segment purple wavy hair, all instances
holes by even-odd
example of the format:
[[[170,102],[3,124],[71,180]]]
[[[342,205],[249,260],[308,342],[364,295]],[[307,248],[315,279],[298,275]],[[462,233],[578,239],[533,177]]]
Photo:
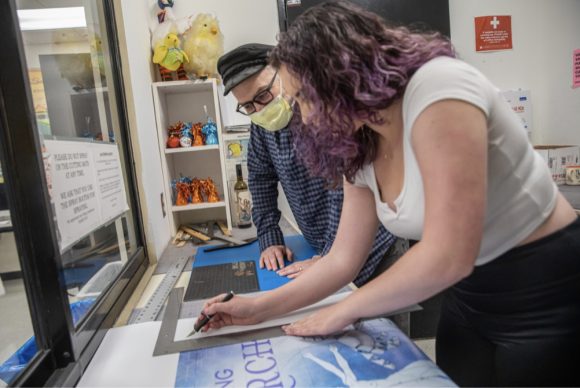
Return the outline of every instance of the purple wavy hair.
[[[416,70],[429,60],[439,56],[455,57],[455,52],[449,40],[439,33],[417,33],[403,27],[390,27],[377,15],[345,1],[332,1],[311,8],[294,21],[286,33],[280,33],[278,45],[270,55],[271,64],[277,68],[284,64],[291,75],[301,82],[300,98],[310,105],[311,111],[304,126],[296,114],[292,127],[297,154],[312,174],[323,177],[335,186],[341,184],[343,174],[351,183],[357,171],[365,164],[373,161],[376,153],[377,134],[364,125],[359,131],[355,127],[354,120],[365,120],[377,124],[383,123],[378,113],[403,95],[407,83]]]

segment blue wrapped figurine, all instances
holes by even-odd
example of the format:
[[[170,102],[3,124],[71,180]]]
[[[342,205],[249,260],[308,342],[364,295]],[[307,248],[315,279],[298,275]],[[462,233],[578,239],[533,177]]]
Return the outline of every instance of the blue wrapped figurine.
[[[180,135],[180,143],[181,147],[191,147],[193,142],[192,123],[190,122],[184,122],[182,126],[182,129]]]
[[[207,122],[203,125],[202,130],[203,135],[204,133],[205,139],[205,145],[218,145],[217,127],[216,123],[209,116],[207,112],[207,108],[204,104],[204,108],[207,118]]]

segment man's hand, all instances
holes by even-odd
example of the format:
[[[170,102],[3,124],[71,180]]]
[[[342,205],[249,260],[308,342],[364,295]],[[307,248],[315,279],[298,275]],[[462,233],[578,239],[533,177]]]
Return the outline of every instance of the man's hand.
[[[282,245],[275,245],[269,247],[263,251],[260,257],[260,268],[264,268],[264,266],[269,270],[276,270],[279,268],[284,268],[284,258],[286,257],[288,261],[293,261],[293,252],[288,248]]]
[[[301,275],[306,270],[321,258],[321,256],[315,255],[310,259],[302,261],[296,262],[284,268],[277,271],[277,274],[281,276],[286,276],[291,279],[295,278]]]

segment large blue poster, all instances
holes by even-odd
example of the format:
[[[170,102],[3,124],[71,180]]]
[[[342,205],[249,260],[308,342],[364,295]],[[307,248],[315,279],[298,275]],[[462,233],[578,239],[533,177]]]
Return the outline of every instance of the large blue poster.
[[[180,354],[175,385],[179,387],[191,386],[216,387],[284,387],[411,386],[456,386],[453,382],[430,360],[388,319],[375,319],[358,323],[349,330],[337,335],[325,337],[294,337],[286,336],[188,352]]]

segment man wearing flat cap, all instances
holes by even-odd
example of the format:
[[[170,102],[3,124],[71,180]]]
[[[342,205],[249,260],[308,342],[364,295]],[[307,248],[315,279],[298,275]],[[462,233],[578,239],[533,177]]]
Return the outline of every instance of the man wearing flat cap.
[[[253,43],[243,45],[225,54],[219,59],[217,67],[223,81],[226,96],[231,90],[238,102],[236,111],[250,117],[252,122],[248,153],[249,187],[253,200],[252,216],[256,226],[261,253],[260,267],[278,271],[279,275],[295,278],[330,250],[338,227],[343,199],[343,189],[328,190],[323,179],[310,176],[307,170],[294,155],[292,134],[290,124],[294,111],[283,95],[281,81],[274,69],[268,65],[268,55],[273,46]],[[278,182],[282,186],[293,214],[304,237],[320,255],[307,261],[285,266],[284,259],[292,260],[293,253],[286,247],[279,224],[281,213],[277,206]],[[373,248],[365,264],[354,281],[358,287],[369,280],[378,269],[385,266],[384,262],[397,255],[393,244],[396,239],[381,226],[377,234]]]

